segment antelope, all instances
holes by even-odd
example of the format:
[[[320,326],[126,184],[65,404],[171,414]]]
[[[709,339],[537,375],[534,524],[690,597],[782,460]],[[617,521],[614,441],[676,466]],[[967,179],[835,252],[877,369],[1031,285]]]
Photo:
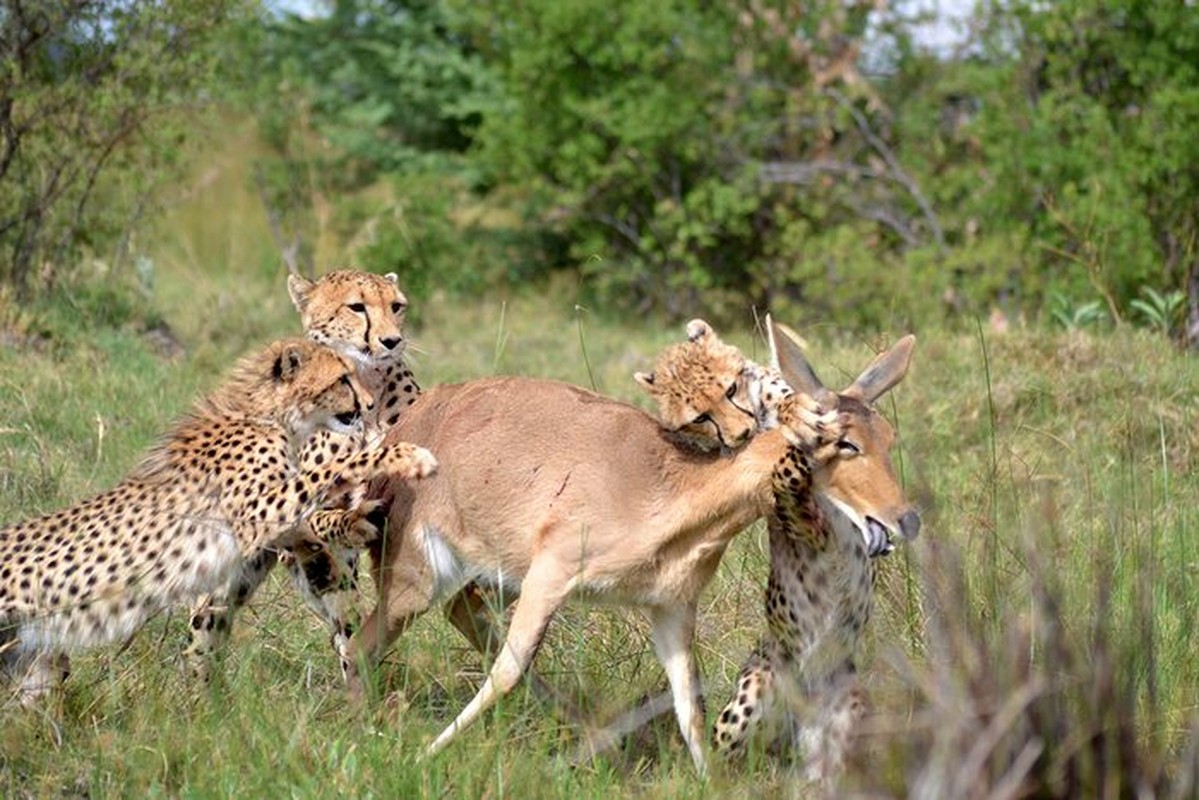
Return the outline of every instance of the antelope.
[[[838,442],[842,417],[875,413],[861,402],[843,403],[844,396],[877,397],[901,379],[911,347],[897,357],[890,350],[877,358],[828,412],[799,391],[780,401],[777,428],[754,435],[754,410],[746,409],[745,431],[725,431],[719,438],[733,447],[701,451],[641,409],[561,382],[505,376],[433,388],[409,408],[385,441],[411,441],[436,453],[442,469],[417,485],[387,480],[370,492],[388,508],[388,535],[371,545],[378,604],[351,642],[350,692],[362,693],[360,667],[375,663],[414,618],[473,580],[518,594],[503,645],[478,693],[428,747],[426,755],[435,755],[515,686],[530,663],[556,610],[572,595],[641,608],[648,614],[654,650],[668,677],[678,725],[698,772],[706,771],[700,678],[692,649],[698,599],[733,537],[756,519],[772,512],[774,469],[793,447],[822,454],[811,475],[818,492],[846,505],[864,538],[868,519],[892,536],[902,536],[901,518],[912,513],[894,480],[885,448],[857,454],[853,470],[837,469],[846,452],[826,441]],[[807,385],[797,370],[808,363],[786,331],[776,331],[783,377],[794,385]],[[723,394],[730,403],[754,393],[748,369]],[[458,595],[451,617],[470,616],[468,595]],[[875,492],[855,481],[868,476],[886,491]],[[704,411],[695,422],[709,423],[715,416]],[[841,483],[837,476],[852,473],[856,480]],[[901,499],[881,506],[874,497]]]

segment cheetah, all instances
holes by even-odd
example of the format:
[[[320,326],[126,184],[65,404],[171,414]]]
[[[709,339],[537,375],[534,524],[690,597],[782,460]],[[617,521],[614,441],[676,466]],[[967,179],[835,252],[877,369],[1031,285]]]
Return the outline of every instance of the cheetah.
[[[293,545],[304,537],[300,522],[335,494],[353,493],[353,487],[385,472],[405,478],[425,477],[437,464],[429,451],[402,442],[385,448],[376,442],[357,454],[340,454],[319,465],[299,468],[298,453],[318,430],[354,433],[371,398],[358,381],[351,361],[328,348],[303,339],[279,341],[238,363],[225,383],[195,405],[116,487],[72,507],[0,529],[0,667],[19,680],[16,696],[28,706],[64,678],[71,652],[125,639],[158,611],[192,599],[227,582],[247,558],[268,548]]]
[[[376,400],[372,408],[363,410],[363,434],[350,435],[330,430],[320,431],[311,438],[302,458],[316,461],[346,448],[359,448],[363,435],[381,435],[420,394],[420,388],[403,357],[406,346],[403,324],[408,302],[394,273],[383,275],[349,269],[331,271],[313,282],[297,274],[289,275],[287,285],[290,298],[300,315],[305,337],[336,350],[354,363],[358,380]],[[335,511],[319,512],[308,521],[314,532],[302,550],[264,550],[251,559],[226,587],[199,600],[190,616],[191,640],[186,653],[192,674],[206,678],[214,656],[227,641],[235,614],[247,603],[279,559],[285,563],[302,598],[327,627],[344,676],[346,669],[346,649],[357,618],[359,546],[377,535],[382,520],[377,511],[377,503],[361,503],[349,513]]]
[[[713,739],[716,750],[730,757],[742,754],[751,740],[759,737],[770,744],[783,740],[799,746],[805,760],[806,778],[827,787],[839,770],[853,727],[865,712],[865,698],[857,677],[855,661],[872,606],[878,557],[894,549],[883,516],[857,510],[876,508],[891,512],[904,539],[915,538],[920,528],[919,515],[907,508],[891,469],[889,454],[895,440],[893,430],[872,404],[904,377],[915,340],[907,336],[892,349],[878,357],[848,389],[836,395],[824,387],[806,362],[794,363],[789,374],[801,376],[794,389],[816,399],[822,408],[835,408],[840,417],[841,434],[823,450],[797,443],[790,447],[772,474],[774,507],[768,518],[770,571],[765,600],[767,632],[742,669],[734,695],[716,718]],[[795,360],[799,348],[782,350]]]
[[[678,436],[681,443],[702,452],[717,450],[731,451],[744,444],[756,433],[779,427],[778,408],[781,400],[792,392],[777,370],[767,369],[746,358],[739,349],[720,340],[708,323],[695,318],[686,325],[687,341],[666,348],[658,355],[653,373],[635,373],[634,379],[657,403],[659,424]]]

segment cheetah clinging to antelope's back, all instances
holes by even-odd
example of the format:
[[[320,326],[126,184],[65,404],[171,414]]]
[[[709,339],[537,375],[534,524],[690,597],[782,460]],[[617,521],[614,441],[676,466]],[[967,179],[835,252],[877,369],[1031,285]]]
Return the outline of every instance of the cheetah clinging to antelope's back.
[[[239,363],[226,383],[196,405],[118,486],[69,508],[0,529],[0,665],[21,679],[19,694],[27,703],[56,682],[70,652],[123,639],[138,629],[151,615],[222,585],[254,552],[295,543],[301,520],[319,508],[330,493],[345,492],[383,472],[413,479],[430,474],[437,464],[429,452],[403,442],[384,448],[377,446],[301,468],[298,456],[308,438],[321,428],[347,432],[359,426],[362,410],[372,404],[347,359],[326,347],[299,339],[278,342]]]

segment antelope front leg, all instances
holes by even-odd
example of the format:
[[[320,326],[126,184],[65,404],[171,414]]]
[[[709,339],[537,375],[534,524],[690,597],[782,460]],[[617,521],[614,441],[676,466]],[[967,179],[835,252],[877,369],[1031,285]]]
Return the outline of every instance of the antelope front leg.
[[[706,774],[704,746],[704,716],[701,685],[693,650],[696,615],[695,603],[689,603],[680,608],[652,607],[649,612],[652,629],[652,637],[656,653],[668,676],[679,726],[699,775]]]
[[[456,595],[445,608],[445,616],[481,655],[489,660],[502,642],[501,631],[494,621],[515,599],[511,594],[505,595],[501,592],[484,590],[476,584],[469,584]],[[528,669],[527,677],[535,696],[551,706],[560,719],[571,724],[583,724],[583,715],[577,705],[567,696],[560,693],[534,670]]]

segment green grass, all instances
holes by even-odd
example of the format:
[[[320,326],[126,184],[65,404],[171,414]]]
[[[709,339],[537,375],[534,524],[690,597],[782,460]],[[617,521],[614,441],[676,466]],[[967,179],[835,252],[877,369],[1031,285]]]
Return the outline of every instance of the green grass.
[[[1136,780],[1181,781],[1195,768],[1194,727],[1199,716],[1199,468],[1199,362],[1148,333],[1124,329],[1101,335],[1016,329],[1011,332],[921,330],[913,369],[884,406],[901,431],[898,460],[908,492],[925,514],[923,537],[885,562],[863,673],[879,715],[861,742],[869,760],[850,765],[848,786],[900,797],[931,786],[996,786],[1021,767],[1024,748],[1039,742],[1029,773],[1058,796]],[[58,713],[36,714],[0,706],[0,794],[7,796],[513,796],[763,796],[791,790],[795,777],[766,758],[699,782],[670,719],[655,726],[618,755],[577,770],[564,765],[577,732],[521,689],[437,759],[418,764],[419,751],[474,693],[484,667],[438,614],[427,615],[398,643],[380,672],[385,699],[363,714],[347,710],[327,638],[279,574],[242,616],[219,680],[210,687],[190,686],[178,668],[187,614],[153,621],[130,645],[80,655]],[[0,309],[10,345],[0,349],[0,520],[8,522],[65,505],[116,483],[160,430],[245,350],[298,328],[259,212],[233,164],[176,212],[146,246],[155,269],[143,303],[123,307],[82,283],[39,306]],[[563,379],[644,404],[631,377],[662,345],[682,337],[681,326],[627,322],[578,307],[566,282],[464,302],[411,296],[422,312],[412,360],[424,385],[505,372]],[[535,668],[601,718],[665,684],[638,614],[573,607],[556,621]],[[757,525],[736,541],[702,603],[699,648],[711,713],[717,711],[761,625],[765,533]],[[828,384],[848,382],[887,336],[864,341],[828,325],[807,328],[795,321],[812,342],[811,358]],[[174,361],[160,356],[143,330],[160,317],[169,323],[187,351]],[[725,337],[760,356],[762,346],[746,331],[727,331]],[[965,753],[994,737],[976,765]]]

